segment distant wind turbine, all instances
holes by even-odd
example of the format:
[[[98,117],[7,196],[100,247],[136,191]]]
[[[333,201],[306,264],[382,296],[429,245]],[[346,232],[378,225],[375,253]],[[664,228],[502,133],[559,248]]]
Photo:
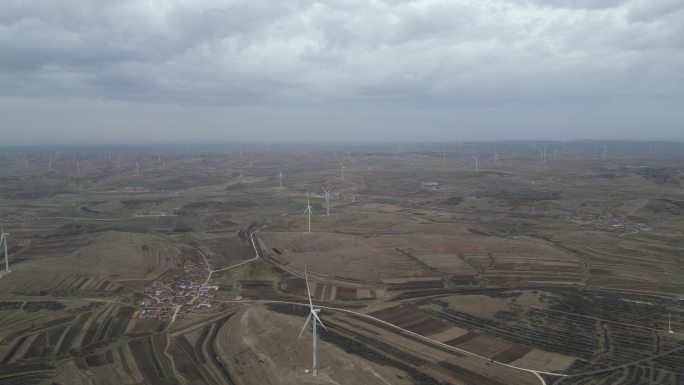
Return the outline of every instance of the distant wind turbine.
[[[344,172],[345,166],[340,162],[339,161],[340,166],[341,176],[341,180],[344,181]]]
[[[279,187],[282,188],[282,181],[283,177],[282,168],[279,172],[278,176],[279,182]]]
[[[313,346],[312,353],[312,375],[316,377],[318,373],[317,362],[317,344],[316,340],[317,334],[317,324],[320,324],[327,332],[327,329],[320,319],[318,313],[322,310],[318,308],[314,308],[311,297],[310,288],[309,288],[307,271],[305,266],[305,277],[307,292],[310,308],[309,314],[301,330],[297,339],[298,341],[301,339],[302,335],[308,324],[310,321],[312,324],[312,342]]]
[[[9,238],[10,233],[5,233],[1,223],[0,224],[0,242],[4,247],[4,251],[6,270],[7,273],[11,272],[9,265],[8,241],[8,236]]]
[[[325,192],[326,210],[326,216],[329,216],[330,202],[330,193],[333,189],[332,187],[328,189],[325,188],[325,186],[322,186],[323,191]]]
[[[311,233],[311,208],[309,198],[309,194],[307,191],[307,207],[304,212],[303,214],[306,215],[308,215],[308,233]]]
[[[479,155],[477,155],[474,157],[475,165],[475,170],[479,170],[478,165]]]
[[[670,334],[674,334],[674,331],[672,330],[671,323],[671,314],[668,314],[668,333]]]

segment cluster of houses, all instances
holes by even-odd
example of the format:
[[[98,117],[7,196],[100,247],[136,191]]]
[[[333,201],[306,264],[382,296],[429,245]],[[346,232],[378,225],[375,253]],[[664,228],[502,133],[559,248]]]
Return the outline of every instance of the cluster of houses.
[[[208,272],[205,266],[189,261],[183,264],[182,273],[173,277],[172,280],[157,280],[143,290],[148,298],[140,302],[138,310],[134,314],[134,318],[145,319],[155,319],[159,320],[170,318],[174,313],[177,306],[181,305],[178,315],[210,309],[212,305],[210,301],[216,297],[219,286],[205,284]]]

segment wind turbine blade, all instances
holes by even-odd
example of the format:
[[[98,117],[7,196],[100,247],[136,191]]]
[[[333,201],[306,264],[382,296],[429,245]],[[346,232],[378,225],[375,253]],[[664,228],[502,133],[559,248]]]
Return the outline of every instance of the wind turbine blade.
[[[313,311],[313,308],[311,296],[309,287],[307,271],[306,270],[306,266],[304,270],[305,272],[305,278],[307,290],[308,298],[310,305],[311,310]]]
[[[313,314],[317,322],[327,331],[327,329],[318,316],[316,312],[311,313]]]
[[[301,330],[297,339],[297,341],[299,341],[311,318],[311,313],[310,313],[305,322]]]

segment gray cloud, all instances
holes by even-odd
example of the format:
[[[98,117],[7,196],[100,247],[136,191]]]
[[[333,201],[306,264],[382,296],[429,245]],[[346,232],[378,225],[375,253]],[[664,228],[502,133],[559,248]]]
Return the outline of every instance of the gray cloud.
[[[207,115],[226,116],[215,109],[239,110],[245,125],[249,111],[296,111],[303,117],[309,111],[347,111],[348,116],[362,110],[370,125],[380,114],[414,110],[415,116],[437,115],[446,120],[434,125],[448,127],[450,110],[470,116],[471,125],[491,129],[499,124],[531,125],[521,112],[534,113],[536,108],[570,112],[610,104],[610,111],[619,111],[620,104],[643,107],[644,116],[653,116],[655,100],[669,106],[682,99],[684,58],[684,4],[677,0],[599,0],[553,1],[527,0],[393,1],[338,1],[322,2],[253,0],[248,2],[203,0],[82,2],[77,0],[31,1],[9,0],[0,5],[0,90],[4,103],[22,99],[21,106],[32,101],[64,99],[117,104],[117,109],[142,103],[201,109]],[[625,117],[617,113],[605,126],[617,135]],[[477,112],[499,110],[503,117],[488,116],[477,118]],[[662,135],[677,135],[670,123],[662,128]],[[13,121],[17,126],[31,119],[15,114]]]

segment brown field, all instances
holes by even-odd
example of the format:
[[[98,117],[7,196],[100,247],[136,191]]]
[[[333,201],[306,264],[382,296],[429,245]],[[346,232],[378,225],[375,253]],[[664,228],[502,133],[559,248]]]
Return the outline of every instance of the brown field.
[[[43,166],[49,150],[8,151],[0,160],[0,221],[10,236],[11,273],[0,270],[0,384],[225,384],[458,384],[495,385],[678,384],[684,382],[684,194],[684,160],[679,151],[647,154],[634,151],[635,144],[622,143],[624,154],[606,160],[596,156],[589,142],[566,143],[568,151],[543,164],[534,157],[540,143],[499,143],[499,153],[507,155],[495,164],[483,155],[479,171],[472,168],[472,155],[488,153],[490,144],[474,143],[449,152],[446,163],[434,146],[422,145],[400,152],[391,146],[359,146],[347,160],[329,151],[255,149],[240,156],[221,150],[203,152],[203,156],[167,149],[165,169],[156,157],[127,149],[118,154],[123,168],[94,152],[72,152],[54,161],[52,171]],[[314,303],[325,307],[320,315],[329,330],[319,335],[320,376],[314,380],[304,369],[310,369],[310,331],[296,341],[306,309],[293,303],[306,303],[305,267]],[[321,185],[334,186],[329,216],[325,215]],[[306,192],[310,192],[312,234],[306,233]],[[276,178],[279,168],[286,174],[280,189]],[[339,177],[339,161],[346,165],[344,182]],[[76,157],[82,162],[79,176],[73,170]],[[141,175],[135,175],[134,162],[142,163]],[[674,333],[667,333],[669,315]]]

